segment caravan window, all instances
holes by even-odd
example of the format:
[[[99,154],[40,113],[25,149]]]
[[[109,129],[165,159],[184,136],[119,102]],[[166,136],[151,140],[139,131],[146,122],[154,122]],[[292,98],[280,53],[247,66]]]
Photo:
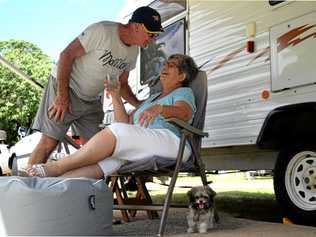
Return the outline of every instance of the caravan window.
[[[158,78],[161,69],[163,65],[166,60],[171,54],[180,53],[185,54],[185,20],[184,18],[175,22],[164,28],[164,32],[159,35],[154,43],[150,43],[146,49],[141,49],[141,58],[140,56],[141,64],[141,69],[140,71],[141,75],[140,80],[140,84],[143,85],[148,83]]]
[[[186,1],[184,0],[156,0],[150,4],[148,5],[151,7],[155,9],[159,12],[161,16],[162,22],[164,22],[169,19],[179,14],[180,13],[185,11],[187,6],[186,5]]]

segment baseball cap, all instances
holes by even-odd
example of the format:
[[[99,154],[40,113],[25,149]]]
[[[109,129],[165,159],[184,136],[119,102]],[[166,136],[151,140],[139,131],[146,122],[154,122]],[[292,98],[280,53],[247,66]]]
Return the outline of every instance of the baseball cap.
[[[146,6],[144,6],[139,8],[134,11],[132,16],[129,22],[139,23],[143,23],[145,25],[146,29],[152,33],[157,33],[162,32],[164,31],[161,25],[161,17],[159,13],[154,9],[150,7]]]

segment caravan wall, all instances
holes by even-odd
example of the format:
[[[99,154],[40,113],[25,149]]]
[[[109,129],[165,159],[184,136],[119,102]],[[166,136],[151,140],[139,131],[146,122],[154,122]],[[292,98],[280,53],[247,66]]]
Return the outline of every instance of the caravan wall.
[[[188,5],[189,13],[188,23],[189,27],[189,46],[188,53],[200,64],[210,59],[212,61],[202,68],[207,71],[209,89],[205,130],[210,133],[209,137],[203,140],[203,147],[219,147],[251,144],[255,144],[262,125],[268,113],[274,108],[282,105],[316,100],[316,86],[312,85],[299,87],[281,91],[272,92],[271,83],[270,34],[270,28],[316,10],[316,2],[304,2],[300,1],[286,2],[273,6],[267,1],[238,1],[234,2],[220,1],[199,1],[191,0]],[[247,36],[246,29],[248,25],[253,23],[257,26],[254,38],[255,49],[253,53],[248,53],[246,49]],[[316,43],[316,38],[311,36],[308,40]],[[311,31],[316,33],[316,26]]]
[[[314,13],[316,18],[316,1],[285,1],[272,6],[269,1],[251,1],[171,0],[167,1],[157,0],[130,0],[121,14],[120,20],[127,22],[134,10],[139,6],[148,5],[157,9],[161,14],[165,29],[184,19],[185,23],[184,43],[180,37],[177,42],[171,37],[179,37],[179,33],[172,32],[170,37],[161,36],[165,42],[158,47],[164,49],[167,57],[177,49],[185,45],[184,52],[192,56],[200,66],[207,62],[202,68],[208,74],[208,99],[205,131],[211,135],[203,140],[203,148],[207,149],[250,145],[255,146],[257,138],[263,123],[269,112],[275,108],[284,105],[312,101],[316,101],[316,85],[310,84],[291,88],[287,90],[273,90],[272,86],[271,61],[271,32],[274,28],[308,14]],[[149,90],[141,82],[146,79],[142,73],[142,65],[147,61],[140,63],[140,56],[136,70],[132,71],[130,76],[138,79],[129,81],[140,98],[148,96]],[[245,49],[250,37],[246,27],[255,28],[253,39],[255,52],[250,53]],[[302,38],[316,31],[316,27],[312,26],[309,30],[298,35],[297,38]],[[313,44],[315,49],[316,37],[310,37],[303,42]],[[293,63],[288,66],[299,72]],[[299,74],[300,80],[308,76]],[[304,44],[298,44],[295,48],[300,48]],[[315,67],[311,73],[316,74]],[[157,43],[161,42],[158,36]],[[171,18],[172,12],[176,12]],[[313,76],[314,84],[316,81]]]

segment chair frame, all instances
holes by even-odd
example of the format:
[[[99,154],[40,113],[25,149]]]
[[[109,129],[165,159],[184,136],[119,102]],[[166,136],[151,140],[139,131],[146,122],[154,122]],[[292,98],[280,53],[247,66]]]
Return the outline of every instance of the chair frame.
[[[122,211],[123,220],[128,221],[127,210],[146,210],[149,218],[151,217],[149,215],[156,216],[155,211],[162,210],[161,220],[157,236],[163,236],[165,231],[166,223],[171,199],[177,178],[178,174],[181,170],[181,166],[183,158],[183,154],[185,146],[187,140],[189,136],[207,137],[209,133],[206,133],[178,119],[174,118],[170,118],[166,120],[180,127],[182,133],[175,165],[172,176],[166,196],[163,207],[152,204],[151,199],[149,199],[149,205],[138,205],[140,204],[126,205],[125,201],[129,202],[123,198],[121,192],[123,188],[120,190],[118,186],[111,186],[113,193],[115,192],[117,197],[119,198],[118,205],[114,205],[114,209]],[[195,166],[196,170],[194,171],[199,173],[204,187],[208,185],[205,170],[205,166],[200,156],[196,156],[194,167]],[[140,177],[141,173],[136,172],[132,175],[135,175],[138,182],[142,182],[139,185],[141,185],[144,191],[138,190],[138,192],[146,192],[149,196],[145,183],[141,181]],[[131,172],[126,174],[121,174],[122,176],[131,175]],[[112,180],[117,183],[117,178]]]

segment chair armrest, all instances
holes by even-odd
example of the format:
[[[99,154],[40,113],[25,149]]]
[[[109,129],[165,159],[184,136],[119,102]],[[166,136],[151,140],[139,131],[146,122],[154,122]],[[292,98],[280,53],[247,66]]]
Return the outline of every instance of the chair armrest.
[[[203,137],[208,137],[209,134],[188,124],[182,120],[175,118],[167,118],[166,121],[174,124],[180,127],[181,128],[186,130],[195,135],[197,135]]]

